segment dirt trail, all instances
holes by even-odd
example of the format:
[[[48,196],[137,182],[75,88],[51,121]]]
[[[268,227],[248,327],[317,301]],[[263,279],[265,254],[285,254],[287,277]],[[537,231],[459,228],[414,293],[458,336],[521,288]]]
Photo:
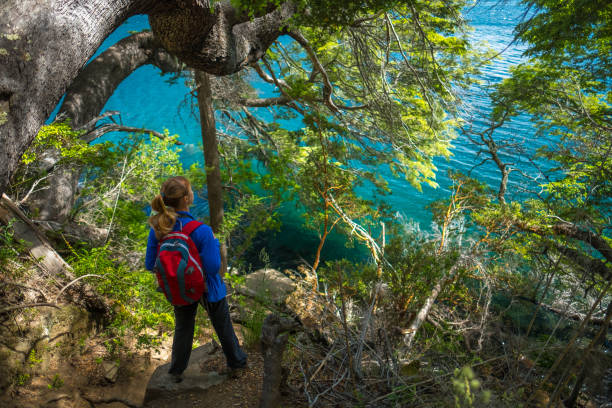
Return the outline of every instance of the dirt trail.
[[[142,406],[148,381],[155,369],[169,361],[170,342],[166,342],[157,353],[135,353],[130,357],[121,358],[117,379],[114,384],[105,379],[101,364],[96,359],[95,352],[84,356],[60,359],[57,365],[49,368],[48,374],[35,376],[29,385],[15,388],[11,394],[0,396],[0,408],[28,408],[32,407],[53,408],[191,408],[201,407],[226,408],[240,407],[249,408],[258,407],[263,380],[263,358],[259,350],[253,349],[248,350],[248,368],[241,372],[238,378],[227,380],[202,392],[195,393],[183,392],[168,398],[153,400]],[[225,357],[219,352],[201,368],[205,371],[219,371],[225,367]],[[299,396],[286,396],[283,407],[297,407],[304,406],[299,400]],[[54,376],[62,379],[62,384],[56,388],[50,387]]]
[[[249,350],[249,364],[247,369],[240,374],[239,378],[226,380],[224,383],[197,394],[188,393],[171,398],[152,401],[143,407],[149,408],[199,408],[206,406],[218,408],[231,407],[240,407],[249,408],[258,407],[262,385],[263,359],[260,353],[255,350]],[[225,361],[223,357],[219,356],[214,359],[209,361],[204,369],[211,371],[219,371],[224,367]]]

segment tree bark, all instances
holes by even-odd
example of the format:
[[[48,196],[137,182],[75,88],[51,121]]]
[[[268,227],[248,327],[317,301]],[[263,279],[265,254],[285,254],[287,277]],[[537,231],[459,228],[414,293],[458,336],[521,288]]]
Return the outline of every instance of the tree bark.
[[[99,115],[108,100],[122,81],[141,66],[151,64],[159,68],[162,73],[177,72],[181,70],[182,65],[177,58],[168,53],[156,40],[151,32],[140,32],[132,35],[121,40],[109,48],[89,63],[70,85],[66,92],[66,96],[59,110],[56,120],[70,119],[73,128],[91,131],[96,124],[90,121]]]
[[[212,103],[212,97],[210,83],[207,73],[196,70],[195,75],[197,90],[197,96],[199,108],[206,174],[207,187],[210,218],[210,226],[215,234],[220,233],[224,215],[223,200],[223,189],[220,170],[220,162],[216,132],[216,125]],[[219,273],[223,276],[227,270],[227,248],[225,239],[220,240],[221,264]]]
[[[296,11],[295,6],[288,0],[275,9],[268,9],[265,14],[251,19],[247,13],[238,12],[228,1],[212,2],[208,0],[177,0],[179,7],[168,8],[159,12],[149,14],[149,21],[153,32],[165,48],[192,68],[216,75],[228,75],[239,71],[250,64],[259,60],[276,38],[280,35],[288,20]]]
[[[263,56],[266,50],[280,34],[287,21],[296,10],[290,2],[283,3],[279,7],[253,19],[236,12],[228,1],[215,2],[214,9],[208,0],[53,0],[42,2],[38,0],[5,0],[0,7],[0,164],[0,193],[4,193],[21,156],[80,69],[94,53],[104,39],[129,16],[139,13],[148,13],[153,31],[164,47],[191,66],[219,75],[234,73]]]
[[[129,16],[145,9],[152,1],[138,0],[104,0],[70,1],[6,0],[0,8],[0,161],[3,165],[0,169],[0,193],[4,192],[21,156],[83,64],[90,58],[105,38]]]

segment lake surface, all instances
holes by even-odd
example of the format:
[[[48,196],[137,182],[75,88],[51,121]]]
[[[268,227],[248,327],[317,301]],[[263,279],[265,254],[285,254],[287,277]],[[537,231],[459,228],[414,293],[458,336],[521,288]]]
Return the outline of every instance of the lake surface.
[[[184,143],[182,157],[186,165],[196,161],[204,163],[199,145],[201,138],[199,124],[192,114],[188,103],[184,103],[189,90],[185,83],[169,84],[156,67],[146,66],[135,72],[121,84],[103,109],[120,111],[122,122],[127,125],[158,130],[169,129],[170,133],[180,135],[180,140]],[[424,185],[421,193],[401,179],[388,178],[392,193],[387,199],[389,204],[404,218],[419,224],[422,230],[431,229],[431,216],[426,206],[434,200],[448,197],[450,182],[446,174],[448,169],[456,169],[468,173],[493,186],[499,183],[500,175],[497,169],[490,163],[474,168],[486,156],[478,155],[477,148],[462,134],[453,142],[452,157],[448,160],[441,158],[436,159],[438,189]],[[481,69],[483,83],[496,83],[509,75],[509,68],[522,61],[523,44],[512,44],[514,27],[522,17],[521,6],[495,1],[479,1],[476,6],[465,11],[474,29],[471,37],[474,44],[484,43],[502,55]],[[317,235],[304,229],[301,219],[293,204],[289,204],[283,210],[283,226],[281,232],[262,235],[251,252],[251,259],[256,264],[257,255],[264,245],[277,266],[292,266],[302,258],[311,263],[318,241]],[[536,136],[528,117],[521,117],[497,131],[498,138],[519,138],[527,150],[533,150],[547,142]],[[466,110],[465,118],[471,120],[475,129],[487,128],[486,118],[490,108],[490,100],[480,87],[474,87],[465,97]],[[322,257],[327,260],[342,257],[364,260],[364,251],[359,249],[346,249],[343,237],[332,236],[326,244]],[[100,52],[132,32],[148,28],[147,16],[135,16],[115,31],[100,47]],[[105,137],[111,140],[124,135],[110,134]],[[509,184],[518,182],[512,175]]]

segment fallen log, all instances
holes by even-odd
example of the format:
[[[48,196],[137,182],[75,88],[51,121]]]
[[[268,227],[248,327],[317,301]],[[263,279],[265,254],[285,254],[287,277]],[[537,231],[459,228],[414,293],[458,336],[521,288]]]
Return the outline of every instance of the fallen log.
[[[40,268],[56,279],[62,284],[75,280],[72,269],[54,249],[45,236],[40,230],[13,202],[9,197],[3,194],[0,200],[0,222],[7,224],[12,223],[15,237],[24,242],[31,256]],[[82,281],[78,281],[63,292],[71,302],[84,308],[96,316],[104,317],[109,315],[110,309],[101,296],[97,294],[91,286]]]

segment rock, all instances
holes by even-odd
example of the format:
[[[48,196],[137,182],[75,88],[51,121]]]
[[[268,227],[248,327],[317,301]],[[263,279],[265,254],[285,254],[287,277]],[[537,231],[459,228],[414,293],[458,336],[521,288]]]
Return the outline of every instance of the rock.
[[[197,348],[192,351],[188,367],[183,374],[183,381],[179,383],[173,383],[168,373],[169,363],[159,366],[152,375],[147,386],[144,400],[144,404],[157,399],[174,396],[187,393],[198,393],[211,387],[221,383],[227,379],[227,375],[221,375],[216,372],[203,372],[201,367],[205,366],[206,361],[215,358],[214,351],[215,347],[213,343],[209,343],[205,345]]]
[[[106,379],[112,383],[115,383],[117,379],[119,366],[114,362],[103,362],[102,365],[103,370],[105,379]]]
[[[42,406],[45,408],[88,408],[91,406],[86,400],[82,398],[78,392],[75,392],[70,395],[65,393],[53,392],[48,397],[46,402]]]
[[[264,268],[256,271],[246,276],[244,285],[240,285],[237,290],[246,295],[267,301],[278,303],[284,302],[288,295],[295,290],[295,283],[279,271],[274,269]]]

